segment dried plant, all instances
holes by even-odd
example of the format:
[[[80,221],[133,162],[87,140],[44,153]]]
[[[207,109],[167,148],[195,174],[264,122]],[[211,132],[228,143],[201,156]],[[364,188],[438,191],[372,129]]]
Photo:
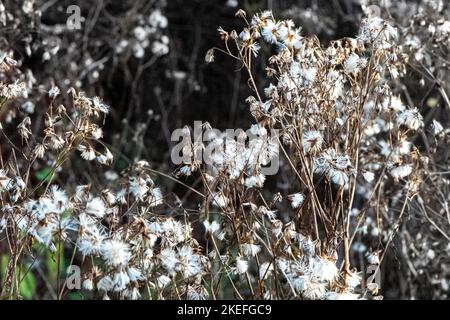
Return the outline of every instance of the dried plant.
[[[208,131],[207,141],[191,140],[189,127],[182,130],[188,142],[182,149],[184,160],[173,175],[159,171],[148,161],[136,160],[119,172],[110,167],[114,155],[124,156],[103,142],[103,124],[111,108],[98,97],[90,98],[74,88],[61,91],[57,85],[38,87],[31,72],[25,72],[21,60],[15,61],[13,51],[3,51],[0,59],[0,202],[0,252],[8,255],[2,275],[1,298],[21,299],[21,285],[27,274],[36,271],[43,274],[38,260],[44,255],[56,257],[56,286],[43,276],[48,296],[55,299],[67,298],[72,289],[66,280],[62,256],[69,254],[68,264],[81,267],[82,288],[75,288],[91,299],[380,299],[385,292],[369,278],[371,272],[387,271],[391,245],[399,246],[411,274],[417,276],[421,267],[449,249],[444,239],[449,240],[448,185],[448,161],[444,151],[449,127],[436,112],[429,112],[409,94],[409,74],[414,70],[439,93],[449,107],[445,87],[450,30],[448,21],[442,19],[445,7],[428,14],[430,2],[419,8],[409,27],[403,27],[400,19],[383,18],[369,10],[369,2],[364,1],[361,8],[365,13],[357,35],[322,44],[316,36],[303,34],[292,20],[277,20],[269,10],[250,16],[241,9],[235,14],[244,26],[239,31],[218,29],[223,46],[210,49],[204,58],[207,63],[219,63],[219,57],[234,59],[246,74],[253,95],[245,99],[254,121],[247,132],[241,131],[235,139],[212,129],[208,123],[202,123],[202,130]],[[75,173],[64,175],[79,157],[88,162],[97,162],[103,178],[93,177],[88,184],[80,185]],[[181,195],[159,186],[157,177],[169,179],[186,192]],[[136,46],[141,46],[149,28],[135,27]],[[36,104],[49,106],[42,117],[29,112]],[[263,169],[279,159],[279,172],[271,176]],[[205,163],[199,156],[205,150],[215,150],[211,161]],[[415,235],[410,217],[426,222]],[[440,285],[448,287],[448,270],[441,270]],[[149,22],[159,21],[161,29],[166,21],[160,13]],[[257,66],[265,65],[265,78],[258,77]],[[389,5],[394,16],[402,7]],[[425,260],[416,258],[411,252],[427,256]],[[420,28],[425,20],[435,27]],[[152,54],[168,53],[165,46]],[[139,59],[143,53],[132,49],[134,56]],[[68,180],[54,179],[59,172]],[[428,99],[425,104],[438,104]]]

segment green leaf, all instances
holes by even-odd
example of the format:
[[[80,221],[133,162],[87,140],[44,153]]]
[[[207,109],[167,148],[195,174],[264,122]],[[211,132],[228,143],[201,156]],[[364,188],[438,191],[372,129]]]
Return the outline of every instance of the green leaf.
[[[29,300],[33,298],[36,292],[36,279],[33,273],[29,270],[28,270],[27,274],[21,282],[19,287],[20,295],[25,298]],[[26,272],[26,270],[23,271]]]
[[[50,167],[46,167],[36,172],[35,177],[40,181],[44,181],[49,182],[53,181],[55,177],[55,174]]]
[[[4,279],[6,274],[7,267],[9,262],[9,256],[5,254],[4,253],[1,257],[0,264],[0,273],[2,281],[6,280]]]
[[[58,274],[61,275],[62,270],[66,270],[65,266],[64,253],[63,247],[62,245],[58,245],[58,250],[54,253],[48,252],[47,257],[47,266],[48,278],[50,282],[54,285],[58,284],[57,283],[57,278]],[[59,273],[58,270],[58,258],[59,260]]]
[[[79,292],[70,292],[68,295],[68,299],[71,300],[84,300],[84,296]]]

